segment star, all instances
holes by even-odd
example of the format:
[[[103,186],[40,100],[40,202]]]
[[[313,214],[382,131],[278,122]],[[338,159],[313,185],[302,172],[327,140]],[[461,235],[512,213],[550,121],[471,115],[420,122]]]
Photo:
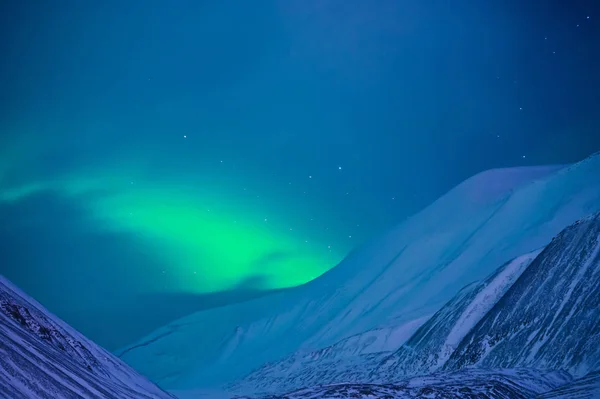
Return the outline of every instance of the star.
[[[266,218],[265,217],[264,222],[267,222],[269,220]]]
[[[184,135],[183,138],[187,138],[187,135]]]
[[[312,179],[312,175],[309,175],[308,178],[311,179]]]
[[[338,166],[338,170],[342,170],[342,167],[340,166]]]
[[[524,159],[527,157],[524,155],[521,157]]]

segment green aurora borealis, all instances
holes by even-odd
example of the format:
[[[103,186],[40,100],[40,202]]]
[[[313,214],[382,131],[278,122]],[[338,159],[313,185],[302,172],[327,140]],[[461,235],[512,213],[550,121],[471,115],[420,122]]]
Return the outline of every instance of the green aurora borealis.
[[[256,288],[267,289],[287,287],[304,283],[318,276],[332,266],[336,260],[325,247],[315,250],[282,224],[264,217],[265,213],[228,202],[227,197],[211,198],[184,188],[139,188],[135,182],[130,190],[98,200],[91,205],[92,213],[109,228],[137,233],[140,240],[154,246],[164,263],[173,265],[168,272],[179,290],[198,292],[208,292],[232,289],[243,280],[258,275],[264,279],[264,286]]]
[[[317,0],[185,2],[180,7],[164,1],[43,1],[0,2],[0,210],[1,273],[90,338],[112,350],[127,344],[172,320],[198,310],[222,306],[309,281],[333,267],[354,248],[401,222],[471,175],[490,168],[575,162],[598,148],[598,26],[596,19],[580,20],[587,14],[570,6],[558,13],[571,20],[556,24],[554,6],[533,9],[518,1],[499,4],[484,2],[457,7],[454,2]]]
[[[52,141],[45,134],[33,135],[20,126],[21,135],[4,135],[0,140],[0,236],[5,245],[3,254],[10,263],[2,271],[62,317],[109,348],[115,349],[173,319],[197,310],[251,298],[263,292],[299,285],[314,279],[338,263],[358,238],[349,240],[333,222],[338,215],[333,207],[320,205],[302,195],[307,186],[271,183],[250,167],[239,170],[234,162],[205,155],[202,159],[197,159],[199,136],[154,132],[151,140],[127,141],[127,132],[118,126],[106,139],[93,128],[85,143],[74,133],[77,120],[59,125],[66,140]],[[124,327],[118,330],[109,327],[116,323]],[[74,147],[78,152],[64,152]]]
[[[42,191],[50,191],[79,204],[88,211],[97,229],[127,233],[164,266],[162,270],[148,270],[148,273],[161,273],[156,286],[145,286],[143,290],[174,291],[201,293],[231,290],[243,281],[255,277],[260,284],[256,289],[271,289],[295,286],[311,280],[332,267],[341,258],[328,246],[310,244],[305,230],[288,227],[294,218],[292,207],[287,218],[268,217],[273,213],[254,205],[244,195],[244,189],[237,195],[226,189],[180,181],[160,183],[153,179],[122,179],[123,175],[139,175],[139,171],[125,172],[127,163],[121,163],[80,176],[68,175],[54,180],[35,182],[2,190],[0,197],[4,202],[14,202]]]

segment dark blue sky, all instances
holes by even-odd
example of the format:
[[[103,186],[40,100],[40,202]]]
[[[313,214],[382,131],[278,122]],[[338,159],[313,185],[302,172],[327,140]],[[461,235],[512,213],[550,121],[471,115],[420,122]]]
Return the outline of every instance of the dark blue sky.
[[[0,157],[0,214],[7,257],[0,271],[100,343],[114,347],[182,312],[254,295],[255,290],[279,288],[305,281],[334,265],[354,246],[403,220],[472,174],[488,168],[574,162],[600,149],[600,23],[599,6],[592,1],[547,2],[499,1],[327,1],[307,0],[277,1],[61,1],[4,1],[0,6]],[[157,295],[170,298],[160,319],[139,313],[140,307],[157,299]],[[117,320],[137,325],[117,336],[100,331],[98,320]],[[192,288],[180,281],[192,275],[199,279]],[[235,258],[223,253],[238,246],[242,254]],[[229,223],[245,225],[230,233]],[[199,208],[215,217],[198,216]],[[107,299],[105,286],[111,286],[112,297]]]

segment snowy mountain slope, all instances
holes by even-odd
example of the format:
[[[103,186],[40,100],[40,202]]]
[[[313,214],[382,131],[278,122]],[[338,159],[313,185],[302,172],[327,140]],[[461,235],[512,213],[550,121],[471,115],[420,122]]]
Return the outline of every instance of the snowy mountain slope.
[[[396,343],[398,347],[429,317],[425,317],[395,328],[387,328],[371,330],[345,339],[331,346],[315,351],[306,352],[302,351],[297,352],[279,361],[268,363],[250,373],[242,379],[226,386],[227,390],[231,392],[284,392],[309,386],[336,383],[342,381],[369,382],[370,371],[377,367],[390,353],[381,351],[381,343],[384,347]]]
[[[419,326],[415,321],[435,312],[468,282],[481,279],[509,260],[546,245],[557,232],[580,217],[600,209],[600,156],[596,155],[568,168],[523,168],[485,172],[464,182],[424,210],[394,229],[354,252],[338,266],[312,282],[293,290],[215,311],[200,312],[165,326],[121,352],[121,358],[164,386],[183,389],[229,382],[241,377],[264,364],[281,359],[298,351],[313,352],[374,329],[384,330],[406,325]],[[379,342],[386,334],[381,334],[368,346],[384,351],[395,350],[401,342],[391,339],[388,345]],[[363,352],[359,350],[349,356],[360,356]]]
[[[577,377],[600,368],[600,212],[568,227],[557,236],[534,261],[502,298],[468,334],[443,368],[451,370],[473,365],[492,368],[531,367],[545,369],[565,369]]]
[[[227,388],[234,392],[285,392],[304,387],[350,381],[357,383],[379,383],[395,381],[405,376],[430,374],[442,368],[467,335],[477,327],[482,320],[493,319],[492,324],[484,331],[487,338],[494,337],[500,318],[494,314],[500,301],[515,289],[529,293],[540,301],[528,315],[524,310],[501,305],[501,313],[507,314],[506,323],[511,333],[525,328],[522,317],[532,320],[545,317],[546,312],[562,303],[568,304],[560,294],[566,291],[563,287],[572,287],[573,305],[567,308],[576,325],[563,332],[569,337],[557,336],[559,348],[555,345],[547,350],[559,359],[570,360],[571,364],[542,362],[535,363],[527,362],[528,353],[522,353],[526,345],[519,341],[507,343],[500,362],[484,365],[490,367],[534,366],[544,368],[567,368],[574,372],[600,366],[599,346],[600,282],[591,276],[600,275],[600,213],[581,220],[563,230],[544,251],[538,250],[515,259],[502,266],[483,282],[470,284],[464,288],[425,323],[393,355],[382,353],[342,358],[342,351],[334,346],[308,354],[290,356],[281,361],[265,365]],[[528,267],[546,269],[546,279],[535,273],[532,277]],[[540,295],[539,288],[558,296]],[[527,297],[521,302],[533,307],[531,298]],[[552,318],[562,323],[567,319],[559,317]],[[576,270],[585,267],[588,274]],[[464,363],[450,369],[462,368]]]
[[[524,370],[501,370],[497,371],[479,370],[467,370],[455,373],[436,374],[431,376],[414,378],[393,384],[345,384],[329,385],[298,390],[281,396],[266,396],[261,399],[343,399],[347,398],[358,399],[411,399],[415,398],[450,399],[533,399],[536,395],[551,390],[568,382],[572,379],[568,373],[560,372],[541,372],[523,369]]]
[[[600,372],[593,372],[580,379],[575,380],[570,383],[561,386],[548,392],[544,393],[535,399],[596,399],[600,398]]]
[[[64,398],[167,399],[172,397],[141,376],[113,355],[97,346],[51,314],[38,303],[0,276],[0,397],[13,399]]]
[[[254,371],[242,379],[223,387],[227,392],[242,394],[259,392],[273,394],[278,394],[308,387],[338,383],[348,381],[355,383],[370,383],[370,371],[378,367],[390,352],[357,355],[348,357],[329,359],[321,357],[323,353],[333,348],[329,347],[322,350],[304,355],[294,355],[277,362],[267,364]]]
[[[528,254],[518,257],[501,267],[483,282],[469,285],[464,288],[449,302],[445,305],[402,346],[392,355],[385,359],[379,367],[371,373],[370,379],[382,380],[388,378],[396,379],[400,376],[421,375],[438,371],[445,363],[465,336],[495,305],[539,254],[542,250],[537,250]]]
[[[266,364],[235,383],[226,387],[233,392],[259,391],[276,393],[290,391],[304,387],[338,383],[342,381],[352,381],[356,383],[367,383],[396,381],[403,376],[424,375],[432,373],[441,368],[463,338],[500,299],[541,251],[537,250],[513,260],[502,266],[483,282],[471,284],[465,287],[416,331],[398,350],[393,353],[385,352],[370,354],[351,353],[348,357],[343,348],[339,348],[340,343],[308,354],[296,353],[280,361]],[[360,338],[377,334],[380,330],[374,330],[357,336]],[[344,343],[356,337],[340,342]]]

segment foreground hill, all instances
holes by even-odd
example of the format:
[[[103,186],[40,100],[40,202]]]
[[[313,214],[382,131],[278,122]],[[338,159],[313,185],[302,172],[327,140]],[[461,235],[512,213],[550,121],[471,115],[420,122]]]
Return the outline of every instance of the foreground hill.
[[[245,303],[197,313],[170,324],[120,352],[121,358],[149,377],[170,388],[183,389],[227,383],[236,380],[265,365],[293,356],[297,359],[321,353],[341,363],[355,359],[358,366],[366,356],[375,364],[379,363],[378,353],[396,351],[437,311],[467,284],[484,278],[509,261],[543,247],[566,226],[585,215],[600,210],[600,155],[595,155],[584,161],[568,167],[519,168],[484,172],[464,182],[424,210],[394,229],[354,252],[338,266],[314,281],[296,289]]]
[[[50,313],[38,303],[0,276],[0,397],[13,399],[60,398],[148,399],[164,399],[174,398],[150,382],[114,356],[87,339]]]
[[[544,393],[535,399],[596,399],[600,398],[600,372],[593,372],[584,377]]]
[[[564,385],[572,380],[568,373],[554,372],[538,372],[530,370],[466,370],[461,372],[449,373],[441,373],[426,377],[419,377],[405,380],[392,384],[340,384],[301,389],[281,396],[265,396],[260,399],[416,399],[420,398],[437,399],[533,399],[538,395]]]

